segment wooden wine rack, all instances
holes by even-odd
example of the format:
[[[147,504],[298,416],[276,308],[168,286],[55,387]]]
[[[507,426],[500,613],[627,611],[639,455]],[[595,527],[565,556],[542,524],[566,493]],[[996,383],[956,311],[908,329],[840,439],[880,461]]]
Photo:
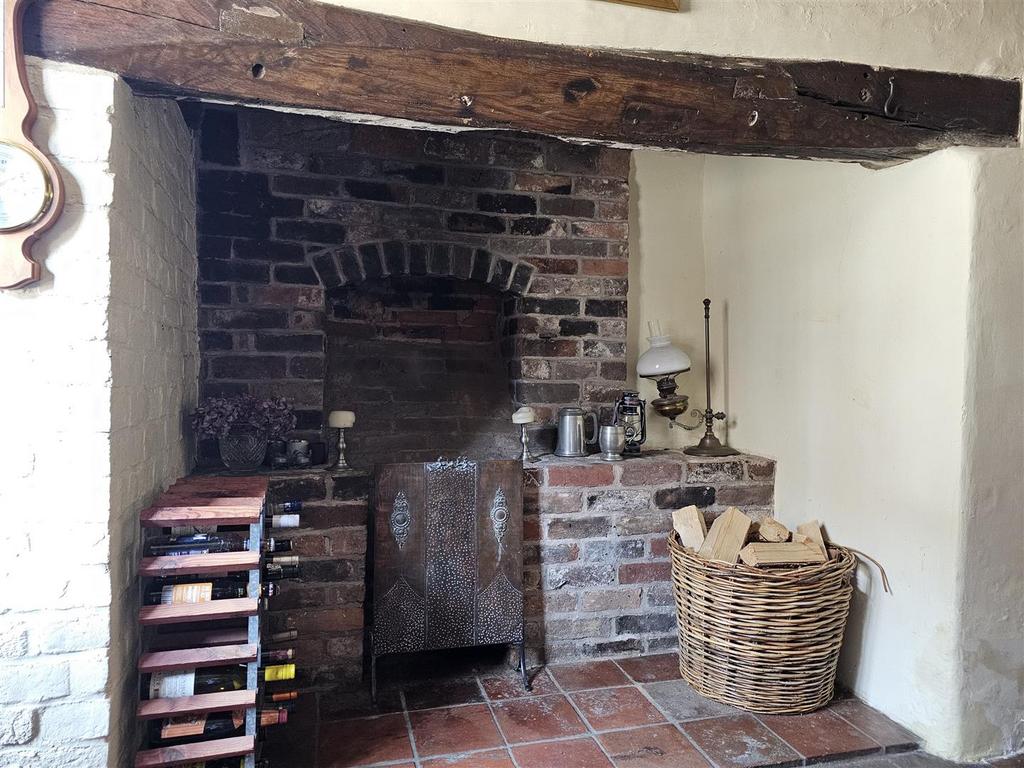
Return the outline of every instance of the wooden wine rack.
[[[166,647],[175,643],[164,636],[143,633],[148,650],[140,655],[138,669],[140,674],[236,664],[247,664],[247,686],[244,690],[140,701],[137,717],[143,720],[225,711],[245,710],[245,735],[142,750],[136,754],[135,768],[161,768],[223,758],[242,757],[246,768],[255,768],[260,640],[261,553],[267,481],[264,477],[186,477],[173,485],[139,516],[144,529],[183,527],[249,526],[249,550],[240,552],[142,558],[139,576],[146,577],[191,575],[206,577],[248,570],[248,597],[191,604],[141,606],[138,620],[144,629],[172,624],[198,624],[228,619],[246,618],[247,630],[226,630],[213,625],[209,631],[195,630],[183,635],[181,642],[190,647]]]

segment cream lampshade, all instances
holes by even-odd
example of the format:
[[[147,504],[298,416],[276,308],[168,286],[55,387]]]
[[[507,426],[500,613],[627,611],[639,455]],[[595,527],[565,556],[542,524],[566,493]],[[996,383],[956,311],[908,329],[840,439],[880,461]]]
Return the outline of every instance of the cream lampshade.
[[[354,412],[348,411],[330,411],[328,419],[329,428],[345,429],[353,427],[355,422],[355,416]]]
[[[338,458],[332,469],[337,471],[350,469],[345,456],[345,450],[346,446],[344,430],[353,427],[355,422],[355,412],[339,410],[340,411],[331,411],[328,416],[328,424],[330,428],[338,429]]]

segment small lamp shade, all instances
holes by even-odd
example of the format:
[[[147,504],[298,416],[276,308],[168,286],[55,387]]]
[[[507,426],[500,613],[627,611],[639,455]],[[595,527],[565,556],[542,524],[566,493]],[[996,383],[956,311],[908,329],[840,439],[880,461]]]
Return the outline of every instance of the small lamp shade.
[[[661,378],[667,376],[672,376],[691,369],[691,361],[687,354],[673,344],[667,335],[655,335],[648,338],[651,347],[637,361],[637,372],[640,377],[649,378]]]
[[[525,406],[518,409],[512,416],[512,423],[517,424],[531,424],[536,420],[535,411],[531,407]]]
[[[333,411],[329,413],[328,422],[330,428],[345,429],[353,427],[355,422],[355,416],[354,412],[348,411]]]

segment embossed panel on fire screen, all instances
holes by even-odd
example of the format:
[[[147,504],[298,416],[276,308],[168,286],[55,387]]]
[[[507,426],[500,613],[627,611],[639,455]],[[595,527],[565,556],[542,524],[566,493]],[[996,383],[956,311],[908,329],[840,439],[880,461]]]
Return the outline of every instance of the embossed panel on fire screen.
[[[519,645],[521,671],[526,686],[523,625],[522,553],[522,464],[516,460],[473,461],[462,458],[450,461],[377,465],[373,544],[373,617],[371,643],[371,677],[375,697],[377,657],[390,654],[497,644]]]

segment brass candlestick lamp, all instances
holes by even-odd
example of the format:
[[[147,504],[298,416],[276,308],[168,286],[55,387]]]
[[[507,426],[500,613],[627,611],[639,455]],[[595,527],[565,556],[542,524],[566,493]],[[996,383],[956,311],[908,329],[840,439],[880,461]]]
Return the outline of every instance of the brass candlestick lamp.
[[[735,455],[740,452],[723,444],[713,432],[714,421],[726,419],[726,413],[713,411],[711,403],[710,358],[710,337],[709,322],[711,300],[706,298],[703,303],[704,310],[706,363],[706,386],[707,406],[705,410],[694,409],[690,414],[702,421],[692,426],[675,420],[688,409],[688,396],[676,394],[677,386],[675,378],[678,374],[690,370],[691,365],[689,357],[671,343],[668,337],[651,327],[652,335],[649,339],[651,348],[638,359],[637,370],[639,376],[656,381],[660,397],[650,402],[655,411],[669,419],[671,427],[680,426],[688,430],[700,429],[702,422],[706,432],[698,444],[683,450],[688,455],[717,457]]]

